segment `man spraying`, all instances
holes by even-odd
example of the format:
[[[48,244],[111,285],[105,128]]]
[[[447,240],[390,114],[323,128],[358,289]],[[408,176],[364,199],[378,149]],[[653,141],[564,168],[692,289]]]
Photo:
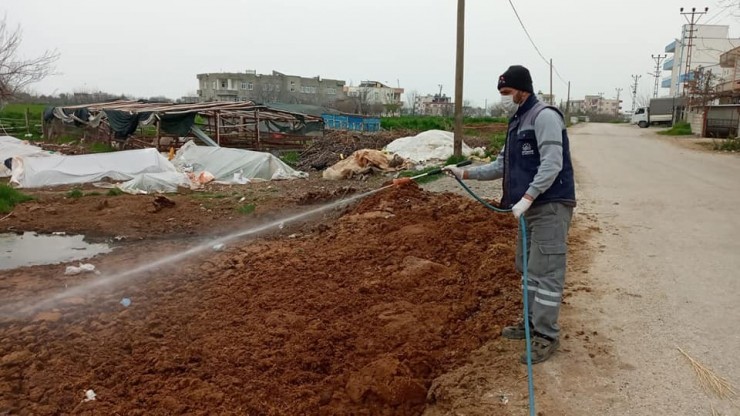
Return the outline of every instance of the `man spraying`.
[[[524,214],[527,223],[528,246],[523,248],[519,237],[517,249],[516,267],[521,273],[527,266],[529,313],[527,323],[534,332],[531,343],[532,363],[540,363],[551,357],[558,347],[560,331],[558,319],[565,278],[567,245],[566,241],[573,210],[576,204],[574,180],[568,137],[563,115],[558,109],[540,102],[533,93],[532,79],[528,70],[523,66],[510,66],[499,78],[498,87],[503,104],[510,114],[506,143],[494,162],[468,169],[452,166],[444,168],[447,172],[461,179],[490,180],[503,179],[502,208],[510,208],[517,219]],[[509,339],[525,339],[524,320],[517,325],[503,328],[502,336]],[[522,265],[523,250],[527,250],[528,264]],[[521,362],[526,364],[526,355],[522,354]]]

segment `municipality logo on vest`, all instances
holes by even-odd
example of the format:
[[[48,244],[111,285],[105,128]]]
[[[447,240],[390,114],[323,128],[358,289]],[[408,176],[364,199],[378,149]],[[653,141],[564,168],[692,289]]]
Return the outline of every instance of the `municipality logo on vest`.
[[[528,143],[524,143],[522,147],[522,156],[525,156],[534,155],[534,150],[532,149],[532,145]]]

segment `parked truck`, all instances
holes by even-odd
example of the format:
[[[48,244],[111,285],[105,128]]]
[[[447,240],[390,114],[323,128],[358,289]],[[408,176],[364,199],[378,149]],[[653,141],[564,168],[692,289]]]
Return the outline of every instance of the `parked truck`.
[[[641,107],[636,109],[631,119],[631,123],[637,125],[641,128],[646,128],[652,125],[661,124],[672,125],[675,116],[681,114],[685,105],[685,97],[668,97],[666,98],[652,98],[648,107]]]

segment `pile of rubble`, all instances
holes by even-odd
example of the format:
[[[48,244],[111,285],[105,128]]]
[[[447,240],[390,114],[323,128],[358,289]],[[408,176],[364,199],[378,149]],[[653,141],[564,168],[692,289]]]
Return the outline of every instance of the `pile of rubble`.
[[[351,155],[355,151],[363,149],[382,149],[394,140],[401,137],[412,136],[419,132],[411,130],[393,130],[374,133],[367,133],[344,131],[329,131],[321,138],[316,138],[301,154],[296,169],[303,171],[320,171]]]

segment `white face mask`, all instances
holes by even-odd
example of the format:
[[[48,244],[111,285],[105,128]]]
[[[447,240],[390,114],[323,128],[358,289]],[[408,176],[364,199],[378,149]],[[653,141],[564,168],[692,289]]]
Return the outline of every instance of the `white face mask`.
[[[504,109],[510,114],[512,114],[518,110],[519,105],[513,101],[513,95],[505,95],[501,96],[501,104]]]

